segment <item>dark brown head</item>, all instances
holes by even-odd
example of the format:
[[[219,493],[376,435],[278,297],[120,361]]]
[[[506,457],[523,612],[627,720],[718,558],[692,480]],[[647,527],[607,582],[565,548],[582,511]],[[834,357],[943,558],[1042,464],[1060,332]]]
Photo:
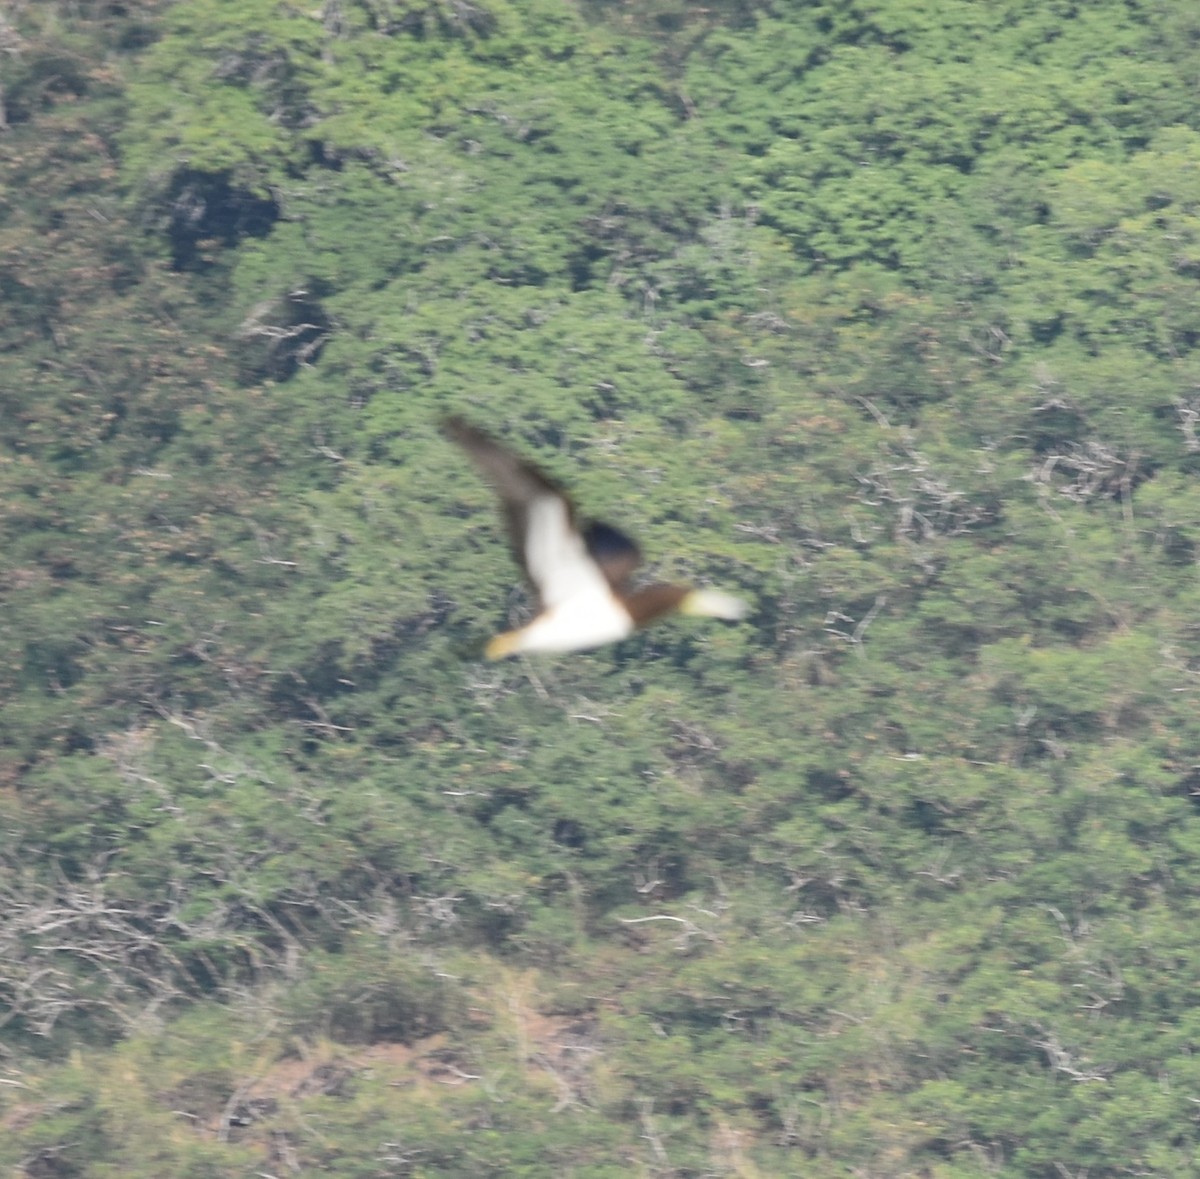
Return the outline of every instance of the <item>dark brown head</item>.
[[[678,611],[690,592],[689,587],[666,584],[652,584],[628,593],[619,594],[620,599],[632,617],[635,627],[641,628],[671,613]]]
[[[672,612],[694,616],[713,617],[736,622],[746,617],[750,609],[743,600],[718,590],[655,583],[619,597],[630,613],[636,627],[642,627]]]

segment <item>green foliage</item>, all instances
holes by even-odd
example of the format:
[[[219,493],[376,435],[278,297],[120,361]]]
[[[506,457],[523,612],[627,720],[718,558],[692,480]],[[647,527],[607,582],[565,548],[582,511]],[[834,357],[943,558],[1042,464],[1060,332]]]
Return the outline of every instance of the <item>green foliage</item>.
[[[299,1038],[331,1037],[342,1043],[356,1044],[415,1039],[441,1031],[463,1019],[463,1003],[454,1004],[454,991],[443,971],[435,974],[433,963],[420,964],[411,960],[412,947],[380,941],[366,946],[359,940],[336,955],[313,954],[306,960],[306,977],[289,988],[280,1016],[285,1028]]]
[[[365,0],[319,5],[182,0],[175,4],[24,5],[10,23],[0,159],[0,586],[0,999],[5,1027],[0,1163],[19,1175],[908,1175],[1190,1174],[1193,1170],[1200,633],[1196,256],[1195,18],[1184,4],[817,5]],[[642,541],[653,576],[737,585],[756,609],[740,628],[680,621],[576,659],[480,664],[482,641],[528,613],[488,490],[437,431],[448,409],[480,418]]]
[[[158,173],[166,159],[199,172],[231,173],[239,186],[263,192],[281,169],[300,163],[287,131],[305,124],[311,108],[310,94],[320,73],[321,24],[295,9],[263,0],[233,9],[217,0],[201,1],[170,6],[160,27],[163,35],[149,53],[144,73],[131,83],[131,95],[156,133],[153,143],[146,137],[131,145],[130,163]],[[169,155],[156,154],[169,144]]]

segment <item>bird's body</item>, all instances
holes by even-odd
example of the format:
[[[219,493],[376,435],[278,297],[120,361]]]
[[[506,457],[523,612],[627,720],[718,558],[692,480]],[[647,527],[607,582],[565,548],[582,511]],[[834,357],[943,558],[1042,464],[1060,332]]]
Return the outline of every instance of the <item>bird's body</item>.
[[[585,650],[623,639],[632,634],[635,628],[632,618],[609,590],[599,591],[586,591],[559,605],[543,611],[523,628],[498,635],[491,640],[486,649],[487,657],[494,659],[518,652],[541,653],[563,653],[579,650]]]
[[[539,596],[539,614],[526,626],[495,636],[484,651],[492,660],[521,652],[561,653],[592,648],[628,637],[635,630],[673,611],[737,620],[745,616],[746,606],[740,600],[716,591],[658,583],[630,591],[627,581],[641,560],[636,544],[613,526],[596,522],[580,531],[569,496],[534,466],[518,457],[483,431],[456,417],[445,422],[448,435],[462,446],[500,494],[516,557]]]

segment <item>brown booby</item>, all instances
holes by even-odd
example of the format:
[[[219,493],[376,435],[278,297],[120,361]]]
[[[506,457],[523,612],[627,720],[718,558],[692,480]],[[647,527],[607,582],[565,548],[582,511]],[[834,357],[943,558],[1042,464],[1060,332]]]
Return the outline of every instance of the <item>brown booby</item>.
[[[668,584],[653,584],[630,590],[628,582],[642,555],[635,543],[613,526],[595,521],[580,529],[571,499],[555,482],[480,429],[455,416],[445,421],[447,435],[464,449],[500,496],[516,558],[539,597],[539,612],[527,625],[492,637],[484,651],[489,660],[523,652],[559,653],[587,649],[625,638],[637,629],[673,613],[736,620],[744,618],[748,608],[742,600],[716,590]]]

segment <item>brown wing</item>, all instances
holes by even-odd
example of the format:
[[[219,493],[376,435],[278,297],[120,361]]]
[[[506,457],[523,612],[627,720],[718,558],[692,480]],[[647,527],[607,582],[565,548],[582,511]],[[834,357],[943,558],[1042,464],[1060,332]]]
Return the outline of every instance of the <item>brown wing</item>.
[[[570,499],[562,489],[532,464],[520,458],[484,431],[458,417],[448,417],[443,424],[448,436],[464,449],[495,489],[501,500],[514,554],[526,577],[532,582],[526,551],[530,504],[536,499],[549,494],[558,497],[565,504],[569,525],[573,527],[574,509]]]
[[[584,530],[583,537],[588,553],[600,568],[613,590],[621,590],[641,561],[641,553],[637,545],[623,533],[610,525],[595,520]]]
[[[584,589],[599,572],[614,590],[620,590],[642,559],[639,549],[628,537],[610,525],[594,522],[580,535],[573,504],[563,489],[530,463],[522,459],[485,432],[456,416],[445,421],[446,433],[465,450],[496,489],[501,499],[513,546],[518,562],[547,605]],[[537,526],[531,535],[531,520],[536,512]],[[561,507],[549,506],[548,497],[552,497]]]

